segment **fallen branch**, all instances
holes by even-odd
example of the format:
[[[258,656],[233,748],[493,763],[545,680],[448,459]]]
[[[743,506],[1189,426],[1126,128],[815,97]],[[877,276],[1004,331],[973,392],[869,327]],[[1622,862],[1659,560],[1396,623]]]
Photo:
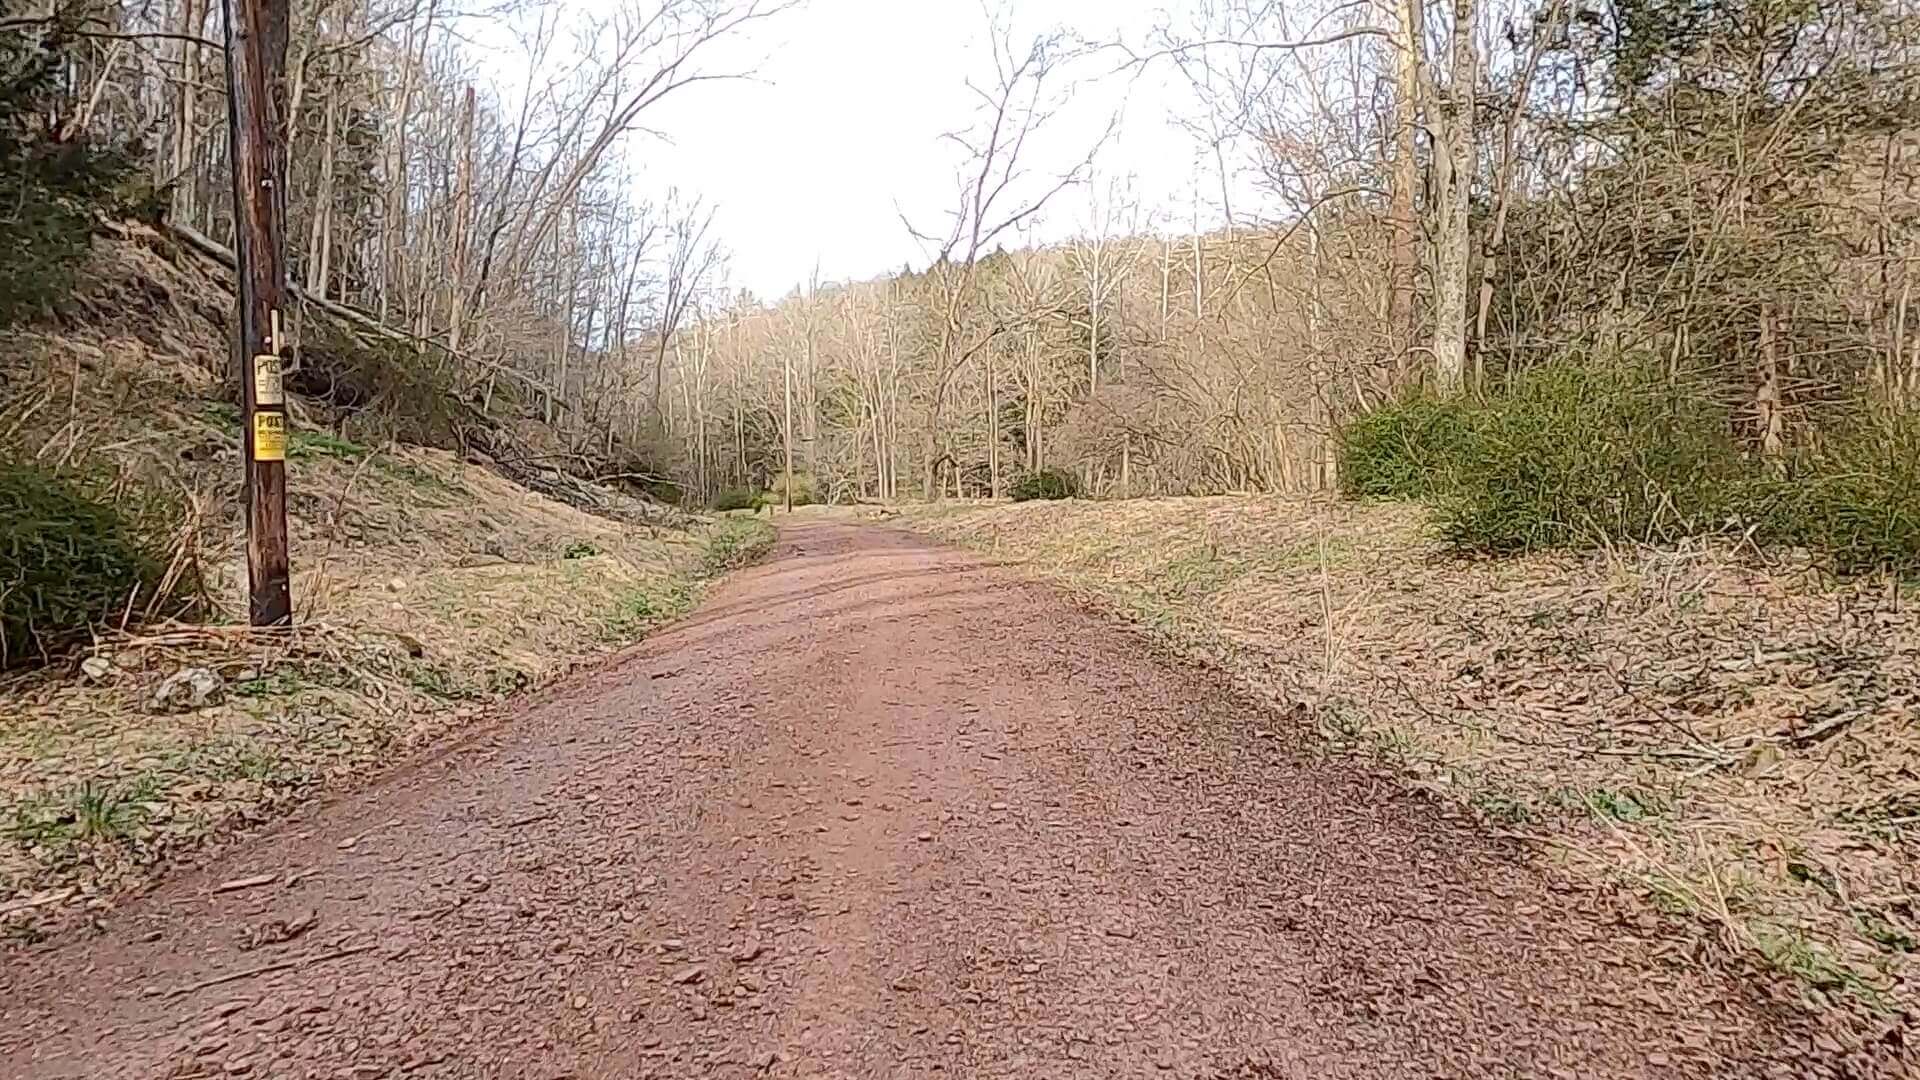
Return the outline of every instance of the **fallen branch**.
[[[1862,716],[1867,714],[1865,710],[1850,710],[1838,714],[1825,720],[1811,728],[1796,734],[1786,731],[1776,734],[1776,739],[1791,747],[1802,748],[1822,741],[1849,725]]]
[[[374,317],[334,301],[312,296],[296,283],[288,280],[285,287],[292,295],[330,314],[395,341],[431,343],[427,340],[386,325]],[[237,261],[233,251],[190,226],[178,223],[169,223],[168,227],[190,246],[230,269],[237,269]]]
[[[635,480],[683,489],[685,485],[677,481],[651,473],[639,472],[620,472],[600,475],[591,478],[590,482],[596,484],[604,484],[612,481],[623,480]]]
[[[278,880],[278,873],[269,873],[225,881],[217,885],[213,890],[216,894],[242,890],[272,884]]]
[[[165,996],[172,998],[184,996],[217,986],[275,972],[301,967],[314,966],[373,950],[375,945],[366,944],[315,955],[309,955],[263,965],[211,978],[167,991]]]
[[[0,916],[5,916],[20,911],[30,910],[44,906],[63,902],[77,895],[79,890],[73,886],[63,889],[51,890],[33,896],[8,901],[0,904]]]
[[[518,382],[530,392],[544,396],[557,407],[578,417],[583,415],[579,407],[567,401],[564,394],[535,377],[502,363],[453,349],[437,338],[424,337],[386,324],[374,315],[332,300],[313,296],[291,279],[285,283],[289,294],[323,313],[370,334],[401,345],[430,348],[458,362],[471,365]],[[479,449],[495,462],[497,472],[515,482],[589,510],[607,511],[605,499],[572,490],[573,499],[538,486],[539,482],[511,472],[508,457],[525,456],[497,443],[490,432],[492,421],[477,409],[464,404],[464,394],[458,396],[475,429],[463,434],[463,444]],[[190,226],[172,222],[166,227],[189,247],[229,269],[237,269],[235,252]],[[642,474],[616,474],[641,479],[650,479]],[[609,513],[601,513],[619,520],[634,520]],[[584,455],[564,455],[588,462]],[[642,516],[639,523],[653,525]]]
[[[330,623],[315,621],[295,627],[261,627],[181,624],[176,622],[164,624],[157,632],[139,635],[119,633],[101,635],[91,651],[95,653],[148,648],[224,643],[275,645],[294,643],[332,634],[339,628]]]

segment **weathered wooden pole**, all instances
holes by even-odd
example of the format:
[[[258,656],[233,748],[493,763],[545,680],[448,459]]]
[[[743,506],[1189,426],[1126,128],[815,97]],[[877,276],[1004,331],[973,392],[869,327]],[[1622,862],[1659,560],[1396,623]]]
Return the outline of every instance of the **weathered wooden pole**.
[[[784,510],[790,514],[793,509],[792,494],[793,472],[793,367],[791,353],[782,348],[784,384],[784,422],[783,435],[784,457]]]
[[[292,620],[287,524],[285,463],[288,428],[281,364],[285,348],[283,302],[285,294],[284,218],[286,162],[280,119],[289,24],[289,0],[222,0],[225,25],[239,315],[236,358],[243,389],[243,429],[250,622],[257,626],[285,626]]]

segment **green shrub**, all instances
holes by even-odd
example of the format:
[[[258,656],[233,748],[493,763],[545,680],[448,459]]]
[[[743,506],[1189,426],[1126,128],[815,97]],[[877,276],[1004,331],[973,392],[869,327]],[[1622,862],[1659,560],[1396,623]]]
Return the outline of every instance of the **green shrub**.
[[[1519,376],[1508,393],[1480,406],[1440,503],[1438,522],[1443,538],[1458,548],[1495,553],[1603,545],[1618,540],[1657,542],[1721,527],[1733,509],[1743,465],[1725,410],[1654,368],[1623,364],[1574,365],[1549,365]]]
[[[704,537],[703,570],[707,575],[716,575],[749,564],[770,548],[775,536],[774,528],[763,520],[755,518],[734,518],[717,521]]]
[[[1023,474],[1009,490],[1012,501],[1053,500],[1076,498],[1079,493],[1079,478],[1070,471],[1048,468]]]
[[[1352,498],[1427,499],[1451,490],[1457,469],[1474,439],[1475,408],[1465,399],[1449,400],[1422,394],[1382,407],[1342,427],[1337,436],[1338,469],[1343,493]]]
[[[567,560],[574,560],[594,557],[602,554],[601,549],[591,541],[583,540],[578,540],[568,544],[563,553],[563,558]]]
[[[363,446],[393,440],[446,449],[458,448],[470,428],[484,425],[475,406],[468,402],[447,366],[434,354],[371,335],[361,336],[327,320],[313,319],[304,328],[300,363],[287,373],[287,389],[340,411],[344,416],[342,437],[325,446],[309,444],[311,452],[333,456],[351,456]]]
[[[1890,569],[1907,574],[1920,573],[1920,414],[1874,412],[1820,449],[1792,460],[1783,474],[1754,481],[1747,488],[1756,537],[1764,542],[1802,546],[1823,554],[1843,574]]]
[[[718,491],[712,501],[712,509],[716,511],[728,511],[758,508],[758,492],[748,488],[731,488]]]
[[[0,665],[45,657],[58,649],[86,639],[94,626],[124,612],[176,614],[185,609],[195,583],[183,580],[170,585],[167,595],[156,595],[170,563],[166,546],[174,521],[163,507],[118,503],[101,488],[55,475],[30,462],[0,459]]]
[[[1776,466],[1741,452],[1728,411],[1699,389],[1669,377],[1659,366],[1569,359],[1520,374],[1505,393],[1482,401],[1415,398],[1379,410],[1343,428],[1338,437],[1342,485],[1349,497],[1412,498],[1435,503],[1440,533],[1457,549],[1498,554],[1625,542],[1664,542],[1739,525],[1763,544],[1806,547],[1843,574],[1882,570],[1920,574],[1920,414],[1869,408],[1856,410],[1863,418],[1817,447],[1805,449]]]

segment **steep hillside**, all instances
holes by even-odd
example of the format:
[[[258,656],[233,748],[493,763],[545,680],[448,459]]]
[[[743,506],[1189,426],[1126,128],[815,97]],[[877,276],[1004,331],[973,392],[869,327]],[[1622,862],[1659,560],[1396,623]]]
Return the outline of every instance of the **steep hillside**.
[[[701,581],[748,555],[768,530],[751,522],[708,523],[544,469],[523,473],[599,514],[536,493],[504,477],[496,457],[403,441],[409,435],[459,446],[458,431],[429,427],[436,417],[473,417],[460,403],[358,397],[301,395],[288,454],[296,632],[260,634],[244,628],[238,412],[226,399],[224,330],[229,299],[218,267],[146,236],[97,243],[93,264],[57,322],[0,335],[0,452],[57,470],[107,476],[127,499],[164,499],[180,507],[178,532],[165,539],[178,565],[196,572],[205,594],[205,622],[105,626],[91,649],[0,680],[0,927],[32,936],[56,917],[148,877],[164,859],[290,804],[307,792],[381,766],[479,716],[489,704],[627,643],[689,603]],[[356,369],[337,353],[354,341],[337,327],[307,323],[302,332],[337,352],[306,351],[293,383],[310,391]],[[509,439],[479,428],[497,455]]]

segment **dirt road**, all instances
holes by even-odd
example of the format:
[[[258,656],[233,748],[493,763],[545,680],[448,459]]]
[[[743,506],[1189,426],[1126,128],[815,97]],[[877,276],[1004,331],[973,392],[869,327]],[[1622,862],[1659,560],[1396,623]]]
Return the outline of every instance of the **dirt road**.
[[[1137,638],[965,556],[882,530],[825,523],[789,528],[771,561],[728,582],[697,615],[452,749],[222,854],[109,917],[105,934],[9,955],[0,982],[0,1070],[17,1077],[1050,1077],[1815,1076],[1867,1071],[1866,1054],[1795,1057],[1810,1035],[1790,1013],[1704,966],[1680,962],[1658,920],[1626,903],[1558,887],[1514,847],[1363,767],[1318,755],[1298,725],[1238,698],[1214,677],[1146,657]],[[218,884],[267,873],[279,881],[220,893]]]

